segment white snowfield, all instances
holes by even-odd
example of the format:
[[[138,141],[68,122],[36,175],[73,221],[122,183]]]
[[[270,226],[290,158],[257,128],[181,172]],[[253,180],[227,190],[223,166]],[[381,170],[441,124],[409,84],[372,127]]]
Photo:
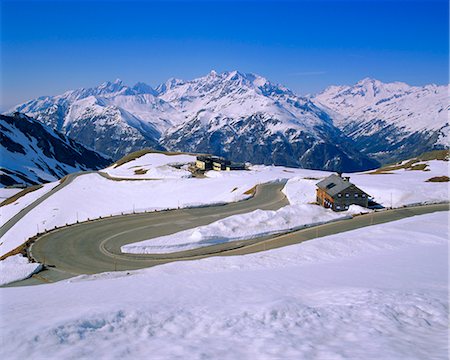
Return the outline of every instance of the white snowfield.
[[[81,277],[72,281],[40,286],[0,289],[2,313],[0,357],[4,359],[103,359],[107,358],[136,359],[345,359],[446,359],[448,355],[448,212],[439,212],[322,238],[283,248],[245,256],[217,257],[188,262],[178,262],[130,273],[113,273]]]
[[[19,254],[17,255],[11,256],[1,261],[0,262],[0,286],[13,282],[28,278],[33,274],[37,272],[41,269],[42,265],[38,263],[32,263],[25,257]]]
[[[197,157],[190,155],[168,155],[157,153],[149,153],[119,166],[113,166],[109,167],[104,170],[109,176],[116,178],[143,179],[169,179],[188,178],[192,176],[188,170],[182,168],[178,169],[173,166],[185,165],[189,163],[194,163]]]
[[[19,246],[39,231],[90,219],[125,213],[150,211],[216,204],[244,200],[250,196],[246,192],[257,184],[284,179],[289,179],[284,190],[292,206],[315,202],[315,184],[322,178],[328,176],[329,172],[271,166],[252,166],[250,171],[242,171],[220,172],[210,171],[205,179],[188,178],[135,181],[116,181],[106,179],[97,174],[87,174],[79,177],[32,210],[3,236],[0,242],[0,256]],[[365,173],[350,174],[350,180],[374,197],[376,201],[387,207],[391,207],[391,193],[393,207],[419,203],[448,201],[448,183],[432,183],[424,181],[430,177],[448,175],[448,162],[440,161],[427,161],[429,171],[396,170],[391,174],[372,175]],[[308,223],[325,221],[331,217],[328,212],[321,210],[311,210],[312,217],[303,216],[297,220],[295,214],[291,212],[291,219],[299,222],[295,225],[288,219],[284,220],[280,218],[273,219],[273,227],[264,231],[277,232],[281,230],[279,225],[292,227],[301,226]],[[161,160],[160,154],[148,154],[145,159],[145,163],[161,164],[166,160]],[[252,231],[249,223],[246,236],[254,237],[259,235],[255,231],[260,225],[256,217]],[[30,193],[21,198],[21,202],[29,202]],[[290,210],[282,210],[280,217],[290,213]],[[242,238],[237,229],[234,237]],[[174,160],[167,155],[167,164]],[[323,220],[315,215],[324,213]],[[2,207],[0,213],[5,210],[12,208]],[[308,205],[313,209],[316,205]]]
[[[246,214],[236,215],[209,224],[173,234],[126,245],[121,248],[122,252],[131,253],[167,253],[180,251],[239,240],[249,239],[298,229],[309,226],[351,217],[351,215],[368,212],[368,210],[355,205],[351,206],[348,211],[337,213],[312,204],[315,200],[315,192],[317,180],[306,179],[302,177],[295,177],[288,180],[284,191],[291,205],[282,208],[276,211],[269,211],[257,210]],[[448,189],[446,183],[428,183],[424,181],[437,174],[448,174],[447,162],[441,161],[431,161],[427,164],[430,171],[408,171],[402,170],[396,171],[391,174],[382,174],[374,175],[365,173],[351,174],[351,181],[374,197],[385,207],[399,207],[405,205],[444,201],[448,201]]]

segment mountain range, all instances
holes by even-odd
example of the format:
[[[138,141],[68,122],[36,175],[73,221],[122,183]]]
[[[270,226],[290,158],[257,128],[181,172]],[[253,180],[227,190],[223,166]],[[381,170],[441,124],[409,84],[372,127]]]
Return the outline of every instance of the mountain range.
[[[72,90],[56,96],[44,96],[16,106],[8,113],[19,112],[24,113],[89,147],[117,159],[132,151],[147,147],[162,150],[214,153],[237,161],[302,167],[338,171],[358,171],[376,167],[380,164],[419,154],[424,151],[445,147],[448,141],[448,86],[431,85],[416,87],[401,83],[385,83],[372,79],[365,79],[352,86],[333,86],[314,96],[299,96],[282,85],[275,84],[260,76],[236,71],[219,73],[213,71],[205,76],[188,81],[173,78],[154,88],[144,83],[128,86],[121,81],[107,82],[93,88]]]
[[[33,185],[56,180],[70,173],[80,171],[104,168],[111,163],[111,159],[96,152],[59,133],[39,122],[20,113],[16,113],[12,116],[0,115],[0,150],[1,154],[0,161],[0,185],[7,186],[19,184],[28,185]]]
[[[401,82],[383,83],[377,80],[366,78],[352,86],[331,86],[311,99],[333,118],[333,123],[347,136],[353,140],[356,148],[365,154],[384,163],[392,162],[411,157],[436,148],[442,148],[448,146],[449,138],[449,126],[448,119],[449,101],[449,86],[426,85],[421,87],[411,86]]]

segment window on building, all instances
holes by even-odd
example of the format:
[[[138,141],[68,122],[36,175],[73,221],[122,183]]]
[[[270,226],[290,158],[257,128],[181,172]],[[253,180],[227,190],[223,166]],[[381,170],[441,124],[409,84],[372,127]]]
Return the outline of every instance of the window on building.
[[[345,196],[347,199],[349,197],[349,193],[346,193]]]
[[[337,204],[336,209],[340,210],[342,208],[338,205]]]
[[[364,194],[362,194],[362,197],[365,198],[367,196]]]
[[[338,197],[341,198],[342,196],[341,192],[340,194],[339,192]]]
[[[358,194],[356,192],[354,195],[355,198],[358,198]]]

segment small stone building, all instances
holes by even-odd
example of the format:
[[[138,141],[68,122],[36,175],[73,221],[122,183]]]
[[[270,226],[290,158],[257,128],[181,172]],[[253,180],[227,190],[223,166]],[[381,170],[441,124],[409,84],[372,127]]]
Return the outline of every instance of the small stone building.
[[[316,194],[317,203],[326,208],[330,208],[335,211],[344,211],[348,209],[351,204],[368,207],[369,195],[350,182],[348,177],[343,177],[339,174],[333,174],[316,184],[317,187]]]

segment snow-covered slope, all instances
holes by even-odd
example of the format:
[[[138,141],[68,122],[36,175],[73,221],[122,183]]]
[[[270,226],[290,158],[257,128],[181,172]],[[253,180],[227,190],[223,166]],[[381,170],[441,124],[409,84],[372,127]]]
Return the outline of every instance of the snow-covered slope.
[[[192,155],[173,153],[175,154],[169,154],[149,152],[145,154],[122,164],[120,163],[115,163],[111,166],[103,170],[106,173],[112,178],[129,179],[175,179],[188,178],[192,177],[192,173],[187,169],[190,164],[195,162],[196,157]]]
[[[101,168],[110,163],[110,160],[94,151],[88,149],[69,138],[53,130],[39,122],[22,114],[11,116],[0,115],[0,154],[0,185],[24,184],[28,185],[57,180],[69,173],[85,170]]]
[[[172,263],[134,272],[113,273],[81,277],[74,280],[45,285],[0,289],[2,309],[0,356],[4,359],[220,359],[228,360],[281,359],[446,359],[448,355],[448,212],[439,212],[325,237],[278,249],[244,256],[228,256]]]
[[[243,74],[236,71],[219,74],[214,71],[207,75],[191,81],[172,79],[154,89],[142,83],[131,87],[126,86],[119,80],[102,84],[95,88],[69,91],[59,96],[39,98],[17,106],[13,110],[27,113],[65,133],[81,142],[116,158],[143,147],[162,149],[213,153],[226,156],[236,161],[249,161],[255,163],[287,165],[334,170],[352,171],[376,167],[376,162],[372,161],[354,149],[351,143],[333,124],[329,116],[307,99],[297,96],[289,90],[254,74]]]
[[[333,119],[334,124],[355,141],[356,146],[365,153],[384,162],[417,155],[426,151],[447,146],[449,141],[449,130],[448,115],[449,105],[448,86],[427,85],[422,87],[410,86],[402,82],[384,83],[377,80],[366,78],[351,86],[332,86],[311,99],[321,105],[322,109],[330,114]]]

